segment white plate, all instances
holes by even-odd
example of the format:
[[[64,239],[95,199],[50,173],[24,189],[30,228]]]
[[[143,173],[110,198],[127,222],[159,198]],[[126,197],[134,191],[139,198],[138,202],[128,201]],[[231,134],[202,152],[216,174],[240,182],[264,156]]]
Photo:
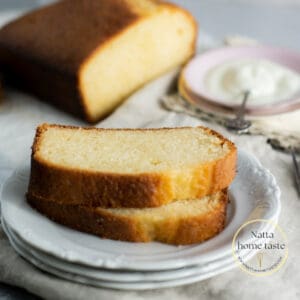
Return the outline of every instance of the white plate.
[[[15,244],[26,251],[34,258],[61,271],[71,273],[93,279],[97,280],[119,282],[147,282],[166,281],[183,278],[189,276],[195,275],[201,273],[213,270],[220,266],[229,264],[234,262],[234,259],[232,255],[225,256],[220,259],[205,264],[182,268],[174,270],[164,271],[143,271],[108,270],[97,268],[93,268],[64,261],[40,251],[32,247],[24,241],[6,224],[4,219],[2,219],[3,227],[10,240],[11,238]],[[247,253],[245,260],[253,256],[256,253],[252,251],[251,253]]]
[[[40,269],[56,276],[76,282],[99,287],[127,290],[142,290],[172,287],[189,284],[209,278],[217,275],[235,267],[236,263],[232,260],[226,260],[220,264],[214,266],[207,269],[200,266],[192,268],[195,269],[193,273],[186,276],[179,277],[173,280],[155,281],[147,280],[149,281],[129,282],[122,282],[103,280],[92,278],[85,275],[80,275],[57,268],[53,266],[46,261],[41,260],[33,256],[31,252],[25,247],[22,241],[13,237],[10,232],[9,229],[4,226],[3,227],[9,238],[10,242],[13,247],[21,256]],[[254,251],[250,257],[245,260],[249,259],[255,254]]]
[[[32,247],[21,239],[10,227],[6,224],[4,219],[2,219],[3,228],[6,234],[13,243],[18,247],[29,254],[33,258],[60,271],[82,276],[96,280],[116,282],[157,282],[173,280],[195,275],[213,270],[220,266],[234,263],[234,259],[232,255],[226,256],[218,260],[206,264],[182,268],[180,269],[165,271],[148,272],[136,271],[109,270],[93,268],[85,266],[67,262],[46,254]],[[256,253],[252,252],[247,257],[253,256]]]
[[[7,223],[24,241],[42,251],[67,261],[79,263],[90,266],[111,269],[150,270],[170,270],[205,263],[222,257],[231,253],[231,247],[232,237],[242,223],[248,220],[255,219],[277,219],[280,211],[280,191],[272,174],[263,167],[256,158],[242,151],[239,151],[238,164],[238,173],[230,189],[230,199],[229,214],[225,228],[220,234],[204,243],[178,247],[157,243],[132,243],[115,241],[103,239],[67,228],[51,221],[31,208],[24,199],[24,194],[26,193],[29,175],[29,166],[14,173],[3,188],[2,197],[2,214]]]

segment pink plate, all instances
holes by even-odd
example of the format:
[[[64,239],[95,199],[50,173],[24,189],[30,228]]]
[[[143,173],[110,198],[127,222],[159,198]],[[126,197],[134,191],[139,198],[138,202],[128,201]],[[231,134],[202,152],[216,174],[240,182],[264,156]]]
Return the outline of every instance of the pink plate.
[[[188,63],[181,73],[179,83],[179,90],[185,90],[185,94],[191,95],[188,100],[193,102],[201,106],[205,103],[213,107],[230,111],[234,110],[237,107],[232,105],[222,99],[212,96],[204,85],[204,79],[209,71],[216,66],[230,60],[251,59],[255,58],[264,59],[275,62],[288,68],[296,72],[300,73],[300,54],[296,52],[287,49],[265,46],[256,46],[232,47],[225,47],[216,49],[197,56]],[[247,109],[247,113],[251,115],[266,115],[275,114],[300,109],[300,94],[297,94],[295,97],[279,101],[271,104],[253,105],[248,105]]]

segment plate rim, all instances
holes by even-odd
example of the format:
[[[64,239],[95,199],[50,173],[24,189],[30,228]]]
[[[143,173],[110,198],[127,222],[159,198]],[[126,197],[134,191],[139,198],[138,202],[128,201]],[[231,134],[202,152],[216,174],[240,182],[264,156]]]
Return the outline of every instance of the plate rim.
[[[123,290],[141,290],[160,289],[190,284],[202,281],[220,274],[237,267],[237,265],[235,261],[227,263],[224,265],[214,268],[206,273],[195,274],[171,280],[161,281],[137,282],[115,282],[96,279],[86,277],[68,272],[62,271],[34,257],[30,256],[30,253],[25,253],[20,247],[16,245],[14,241],[10,240],[10,242],[15,251],[22,257],[37,268],[55,276],[75,282],[83,284],[87,284],[92,286]]]
[[[129,283],[136,282],[155,282],[168,281],[195,275],[199,273],[200,269],[204,268],[205,271],[217,268],[218,265],[228,264],[232,262],[236,262],[232,256],[228,255],[223,257],[217,261],[213,261],[202,265],[198,265],[171,270],[161,271],[133,271],[123,272],[119,275],[120,270],[109,270],[92,268],[95,273],[96,271],[111,273],[114,271],[114,275],[105,276],[101,275],[87,275],[86,270],[76,271],[78,265],[65,261],[53,256],[51,260],[47,260],[49,255],[33,248],[14,233],[12,229],[8,226],[3,217],[2,219],[3,228],[7,236],[13,240],[17,245],[23,248],[34,258],[63,272],[67,272],[97,280]],[[112,279],[116,274],[118,279],[126,276],[126,280],[120,280]],[[130,276],[134,274],[138,276],[133,277],[129,280],[127,280],[129,275]],[[92,269],[87,266],[80,266],[82,269]],[[72,266],[73,271],[68,266],[66,269],[66,265]],[[256,253],[250,253],[253,255]]]

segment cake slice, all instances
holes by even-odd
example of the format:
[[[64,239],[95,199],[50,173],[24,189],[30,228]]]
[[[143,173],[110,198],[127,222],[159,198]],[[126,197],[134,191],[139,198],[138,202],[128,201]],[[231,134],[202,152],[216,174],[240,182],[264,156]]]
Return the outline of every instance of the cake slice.
[[[3,27],[0,31],[0,68],[4,70],[7,77],[11,82],[64,110],[91,122],[95,122],[107,115],[121,103],[128,95],[148,81],[178,65],[183,64],[194,54],[197,31],[197,26],[192,16],[186,11],[172,4],[154,0],[63,0],[29,13]]]
[[[30,195],[28,195],[28,202],[37,210],[51,219],[57,222],[77,230],[93,234],[103,238],[125,241],[136,242],[142,242],[157,241],[170,244],[183,245],[202,242],[218,234],[224,227],[226,217],[227,197],[227,192],[223,190],[211,196],[207,196],[201,199],[180,200],[160,207],[139,209],[115,209],[89,208],[75,205],[65,204],[61,204]]]
[[[33,146],[30,181],[28,191],[29,195],[60,203],[109,208],[126,207],[136,208],[155,207],[181,199],[188,199],[199,198],[216,192],[228,187],[235,175],[236,169],[236,149],[234,145],[216,132],[204,127],[188,128],[136,129],[105,129],[73,127],[44,124],[38,127]]]

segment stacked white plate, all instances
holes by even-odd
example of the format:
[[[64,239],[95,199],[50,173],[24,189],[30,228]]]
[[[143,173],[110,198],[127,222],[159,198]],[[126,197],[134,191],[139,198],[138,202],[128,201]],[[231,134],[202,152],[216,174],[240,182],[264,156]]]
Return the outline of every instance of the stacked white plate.
[[[57,276],[81,283],[102,287],[121,289],[138,290],[178,286],[206,279],[238,266],[232,255],[231,247],[233,236],[238,229],[244,222],[254,219],[268,219],[277,220],[280,210],[280,191],[272,174],[268,171],[252,156],[244,152],[239,151],[237,176],[230,188],[230,203],[228,207],[226,228],[217,236],[203,243],[186,246],[172,246],[159,243],[133,243],[121,242],[103,239],[67,228],[51,221],[32,209],[25,200],[29,176],[29,165],[15,172],[5,185],[2,194],[2,225],[8,237],[13,248],[23,257],[38,268]],[[249,259],[256,253],[250,252],[245,254],[245,260]]]

